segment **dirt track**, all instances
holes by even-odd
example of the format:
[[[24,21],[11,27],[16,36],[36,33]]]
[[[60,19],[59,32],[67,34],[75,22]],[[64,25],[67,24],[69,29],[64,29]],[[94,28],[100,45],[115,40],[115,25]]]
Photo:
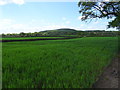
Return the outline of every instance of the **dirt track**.
[[[107,67],[106,67],[104,71],[97,82],[93,85],[93,88],[120,88],[119,85],[119,81],[118,83],[119,77],[120,75],[118,75],[119,73],[117,72],[120,72],[120,67],[118,65],[120,62],[119,57],[120,59],[120,53],[119,56],[113,60],[112,60],[111,64]]]

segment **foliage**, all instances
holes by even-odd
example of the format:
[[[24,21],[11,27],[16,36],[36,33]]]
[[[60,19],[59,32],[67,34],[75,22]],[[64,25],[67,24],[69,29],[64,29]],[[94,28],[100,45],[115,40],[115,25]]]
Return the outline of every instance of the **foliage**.
[[[80,7],[80,11],[78,11],[82,14],[82,18],[80,18],[84,21],[88,19],[99,18],[105,18],[110,19],[114,17],[115,19],[113,21],[109,22],[108,28],[113,27],[117,27],[115,28],[120,29],[120,1],[118,2],[79,2],[78,5]]]
[[[57,30],[48,30],[39,32],[29,33],[23,33],[23,32],[19,34],[2,34],[3,39],[9,37],[7,38],[13,37],[17,37],[22,38],[20,37],[31,38],[29,37],[33,38],[34,36],[34,38],[39,37],[37,38],[41,37],[39,38],[44,37],[42,38],[49,37],[77,37],[78,36],[79,37],[84,36],[82,37],[87,36],[92,37],[90,36],[95,37],[93,36],[97,37],[96,36],[100,37],[99,36],[105,37],[108,36],[106,37],[116,36],[119,34],[116,34],[120,32],[116,31],[112,31],[98,30],[92,30],[86,31],[88,30],[84,31],[80,30],[68,29],[59,29]]]

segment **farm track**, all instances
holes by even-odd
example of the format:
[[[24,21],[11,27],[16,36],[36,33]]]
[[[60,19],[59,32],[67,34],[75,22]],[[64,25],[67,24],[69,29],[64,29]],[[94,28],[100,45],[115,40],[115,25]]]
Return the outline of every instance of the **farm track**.
[[[14,40],[0,40],[0,42],[10,42],[23,41],[32,41],[45,40],[60,40],[69,39],[73,39],[77,37],[66,37],[64,38],[49,38],[45,39],[47,38],[37,39],[26,39]]]
[[[120,70],[120,66],[117,64],[120,63],[120,58],[119,60],[120,56],[120,53],[118,57],[117,55],[117,58],[113,59],[111,63],[109,63],[111,64],[107,66],[102,74],[99,78],[97,82],[93,85],[93,88],[120,88],[119,85],[119,76],[120,76],[119,74]]]

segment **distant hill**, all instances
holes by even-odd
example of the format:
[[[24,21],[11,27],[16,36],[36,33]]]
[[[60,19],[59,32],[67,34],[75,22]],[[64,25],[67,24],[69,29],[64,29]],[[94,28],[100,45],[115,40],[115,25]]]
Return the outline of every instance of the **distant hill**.
[[[77,31],[78,30],[66,28],[62,28],[60,29],[52,30],[48,30],[42,31],[40,32],[44,35],[48,35],[52,36],[57,35],[76,35]]]
[[[57,30],[64,31],[68,31],[72,32],[73,31],[77,31],[74,29],[66,28],[63,28],[59,29],[55,29]]]

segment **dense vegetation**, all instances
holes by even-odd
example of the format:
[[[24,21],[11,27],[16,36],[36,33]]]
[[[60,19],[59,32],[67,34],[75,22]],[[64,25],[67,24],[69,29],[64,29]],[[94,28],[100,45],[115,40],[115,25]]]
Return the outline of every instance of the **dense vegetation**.
[[[109,31],[101,30],[97,30],[91,31],[93,30],[85,31],[77,30],[65,28],[61,29],[53,30],[49,30],[38,32],[30,33],[26,33],[22,32],[18,34],[12,33],[14,34],[3,34],[0,36],[5,37],[52,37],[50,36],[55,37],[68,36],[72,37],[70,36],[84,37],[112,37],[110,36],[114,37],[112,36],[118,36],[118,33],[120,36],[120,31]]]
[[[81,20],[84,21],[89,20],[94,18],[98,18],[96,19],[100,18],[103,19],[101,18],[114,19],[109,21],[111,22],[108,22],[108,28],[112,28],[111,27],[118,29],[120,32],[120,1],[118,0],[109,0],[109,2],[104,2],[106,1],[102,2],[81,2],[81,0],[78,4],[79,8],[80,6],[80,11],[79,11],[82,16]],[[86,0],[82,0],[84,1]]]
[[[98,76],[102,73],[104,67],[106,67],[110,62],[117,52],[117,45],[118,47],[117,37],[85,37],[83,38],[72,39],[64,40],[55,40],[41,41],[17,42],[13,42],[3,43],[3,49],[2,58],[3,56],[2,64],[3,74],[2,72],[3,77],[2,78],[3,80],[2,85],[3,83],[3,88],[87,88],[92,87],[93,83],[97,80]]]

